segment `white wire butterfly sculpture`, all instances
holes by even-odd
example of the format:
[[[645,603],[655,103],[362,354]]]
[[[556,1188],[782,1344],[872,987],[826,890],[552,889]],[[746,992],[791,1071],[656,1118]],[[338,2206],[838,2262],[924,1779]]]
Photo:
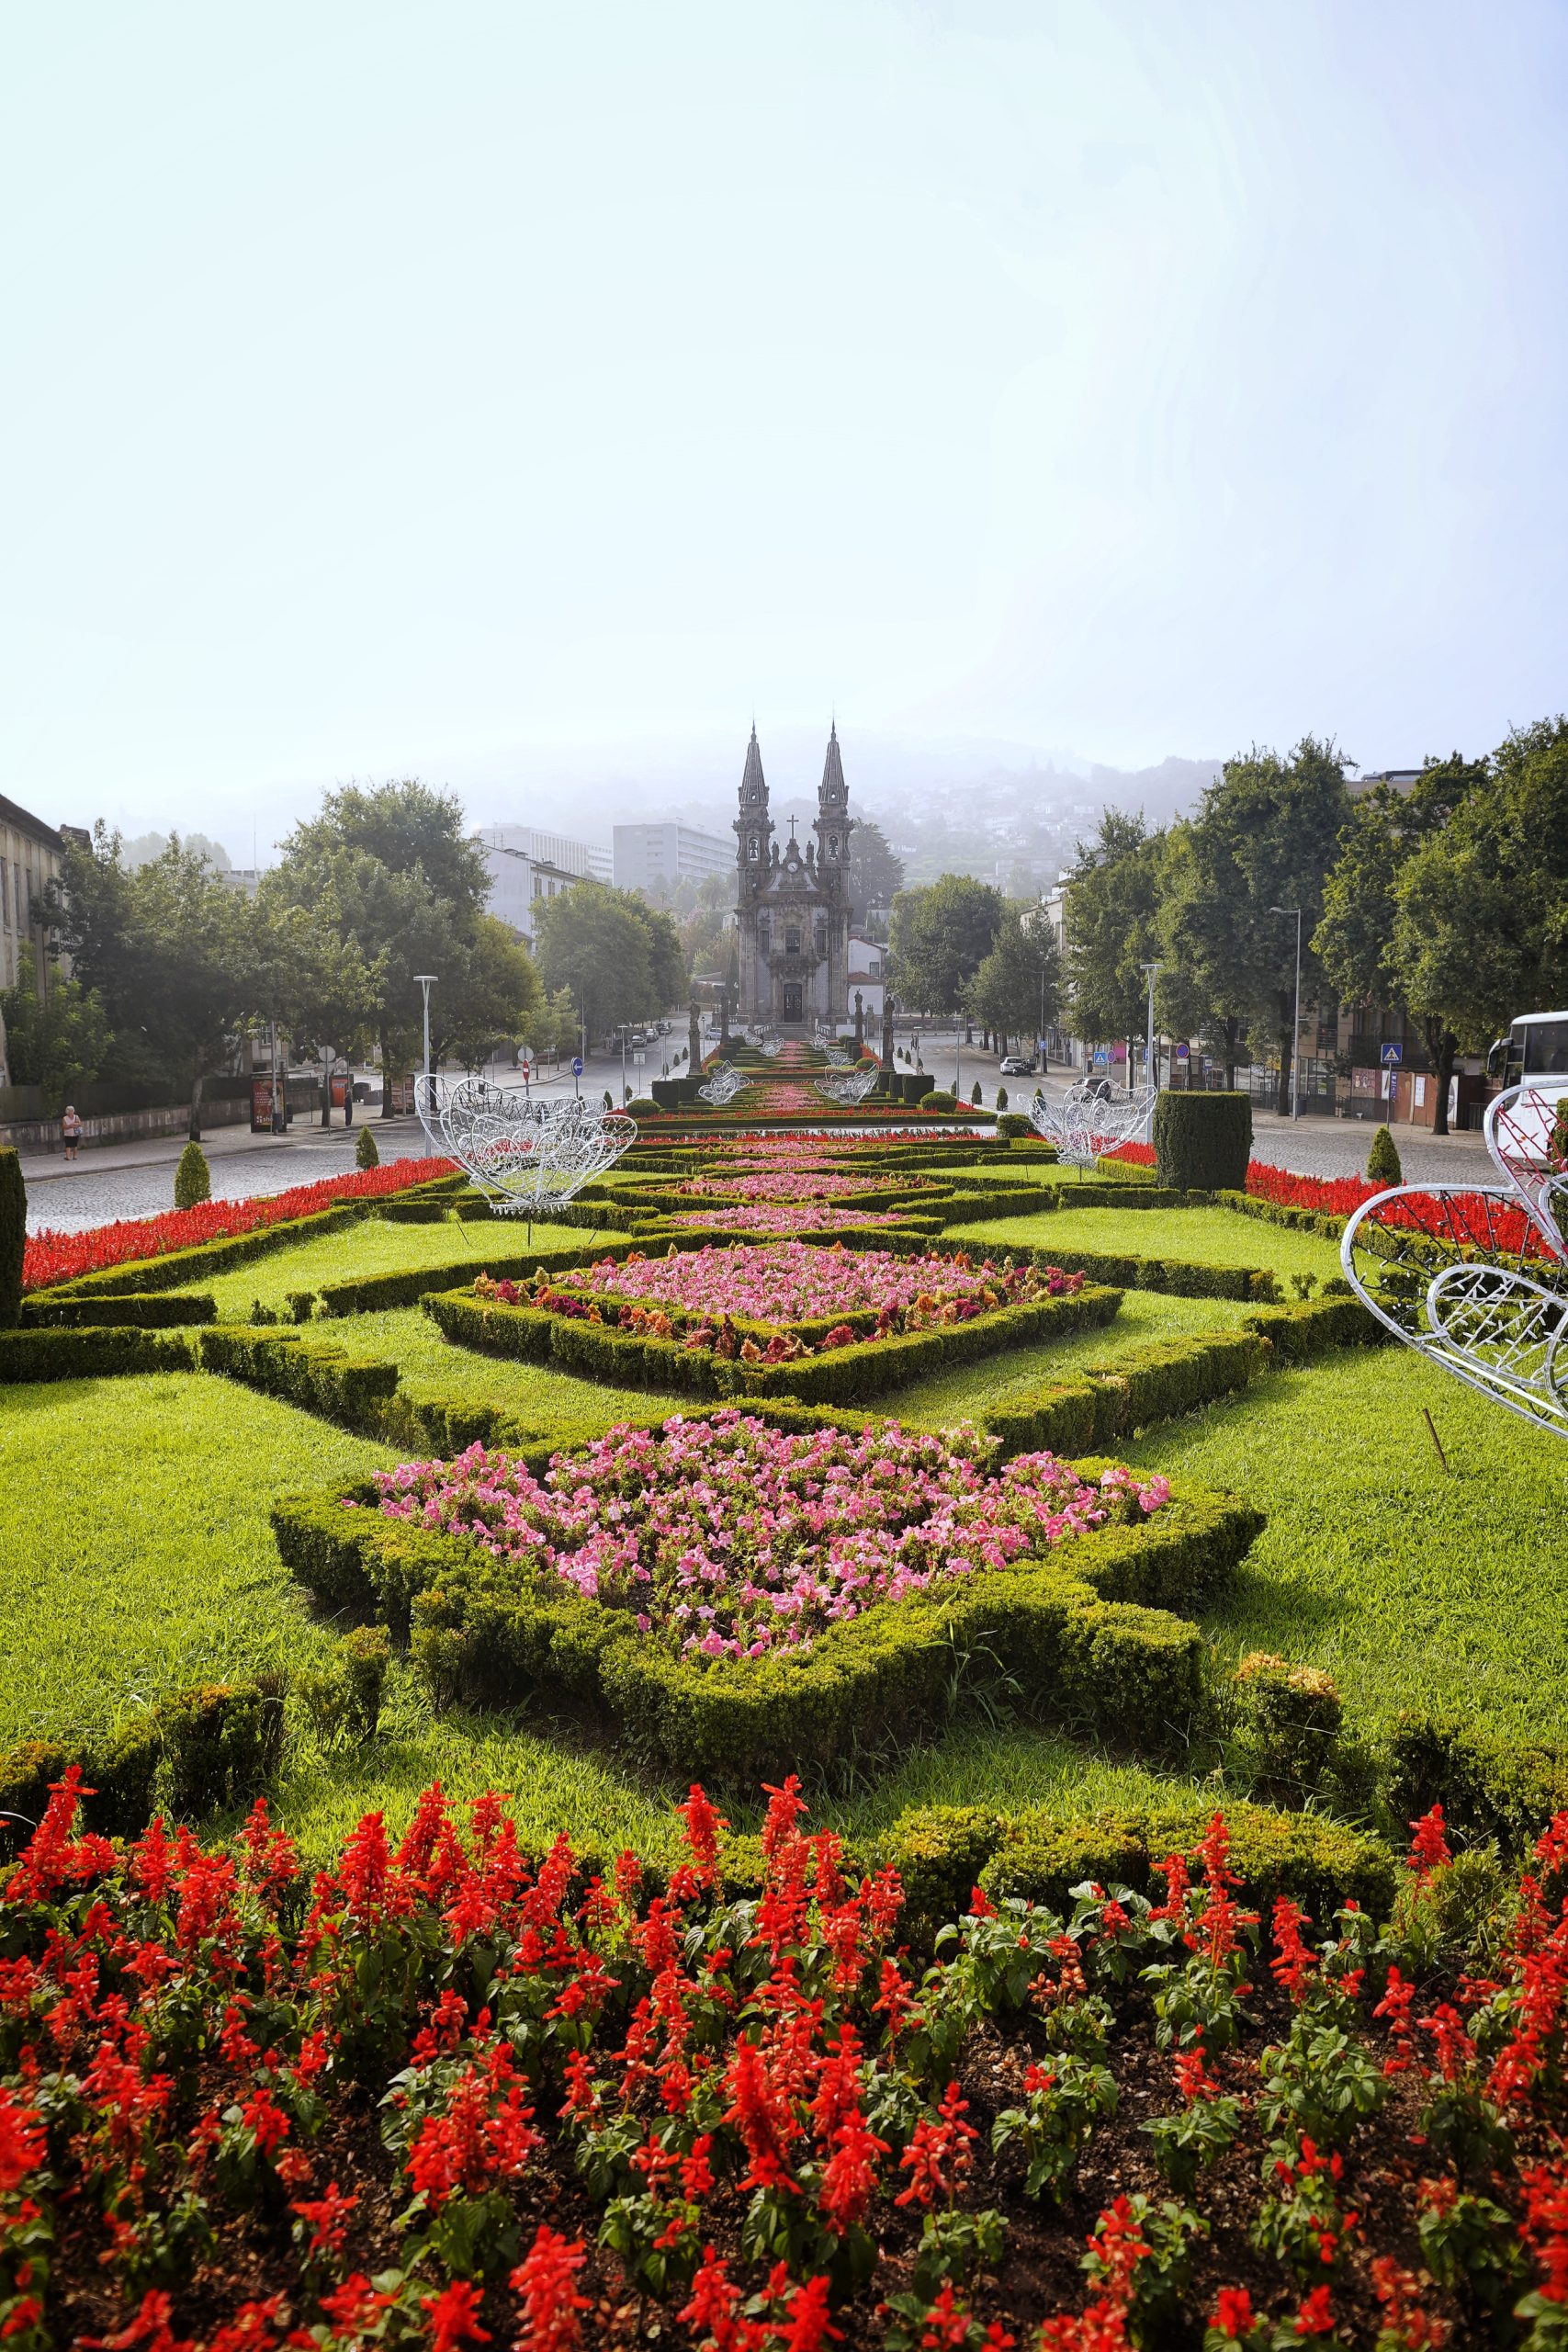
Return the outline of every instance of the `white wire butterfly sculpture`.
[[[1061,1160],[1084,1171],[1092,1169],[1100,1157],[1136,1138],[1146,1127],[1156,1099],[1156,1089],[1147,1085],[1129,1090],[1112,1086],[1109,1081],[1089,1080],[1077,1082],[1060,1099],[1053,1102],[1037,1091],[1027,1113],[1038,1135],[1055,1146]]]
[[[1412,1185],[1388,1189],[1364,1203],[1348,1221],[1341,1242],[1341,1263],[1351,1286],[1371,1312],[1397,1338],[1467,1385],[1540,1427],[1568,1438],[1568,1170],[1552,1133],[1557,1102],[1535,1088],[1517,1087],[1495,1099],[1486,1114],[1484,1140],[1502,1183],[1472,1189]]]
[[[576,1096],[547,1101],[470,1079],[453,1083],[422,1075],[416,1082],[416,1108],[432,1144],[457,1161],[491,1202],[494,1215],[534,1219],[570,1202],[586,1183],[613,1166],[637,1139],[637,1123],[625,1113],[599,1111]]]

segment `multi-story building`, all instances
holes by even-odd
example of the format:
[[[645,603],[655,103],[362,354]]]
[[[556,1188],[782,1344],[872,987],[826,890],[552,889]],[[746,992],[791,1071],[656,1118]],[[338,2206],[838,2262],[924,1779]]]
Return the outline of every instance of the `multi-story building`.
[[[600,845],[530,826],[496,823],[481,829],[477,837],[484,847],[518,852],[528,859],[577,878],[590,878],[609,884],[615,875],[611,851]]]
[[[614,829],[614,870],[615,885],[622,889],[669,890],[683,880],[697,883],[713,875],[728,875],[734,862],[733,845],[690,827],[672,822],[615,825]]]
[[[0,989],[18,985],[24,967],[30,965],[40,997],[47,994],[51,967],[45,952],[46,930],[33,920],[32,904],[50,879],[61,872],[62,834],[9,799],[0,795]],[[4,1022],[0,1018],[0,1084],[10,1082]]]
[[[483,852],[491,880],[487,910],[508,924],[519,939],[532,947],[539,908],[586,877],[544,858],[531,856],[521,850],[483,842]]]

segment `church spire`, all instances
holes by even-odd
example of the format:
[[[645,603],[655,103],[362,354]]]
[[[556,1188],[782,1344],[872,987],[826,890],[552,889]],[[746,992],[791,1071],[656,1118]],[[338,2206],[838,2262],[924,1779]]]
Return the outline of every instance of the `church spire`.
[[[847,807],[847,789],[837,736],[835,718],[832,724],[819,793],[819,805],[825,809],[842,811]]]
[[[747,752],[740,789],[741,807],[767,806],[767,787],[762,767],[756,729],[754,721]]]

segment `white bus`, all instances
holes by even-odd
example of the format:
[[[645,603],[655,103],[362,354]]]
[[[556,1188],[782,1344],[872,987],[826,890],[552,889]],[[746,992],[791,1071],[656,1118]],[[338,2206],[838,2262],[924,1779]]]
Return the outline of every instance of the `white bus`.
[[[1488,1076],[1506,1086],[1523,1086],[1555,1096],[1568,1092],[1568,1010],[1522,1015],[1512,1023],[1507,1037],[1495,1040],[1487,1058]]]

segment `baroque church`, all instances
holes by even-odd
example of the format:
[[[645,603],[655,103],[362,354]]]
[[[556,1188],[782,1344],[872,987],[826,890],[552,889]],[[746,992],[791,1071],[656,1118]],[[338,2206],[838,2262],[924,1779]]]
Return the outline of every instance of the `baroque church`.
[[[742,1023],[767,1023],[785,1035],[808,1037],[818,1021],[839,1024],[844,1013],[850,963],[850,838],[852,828],[835,722],[830,732],[812,834],[803,850],[792,818],[787,843],[776,841],[755,726],[746,756],[737,820],[739,1013]]]

